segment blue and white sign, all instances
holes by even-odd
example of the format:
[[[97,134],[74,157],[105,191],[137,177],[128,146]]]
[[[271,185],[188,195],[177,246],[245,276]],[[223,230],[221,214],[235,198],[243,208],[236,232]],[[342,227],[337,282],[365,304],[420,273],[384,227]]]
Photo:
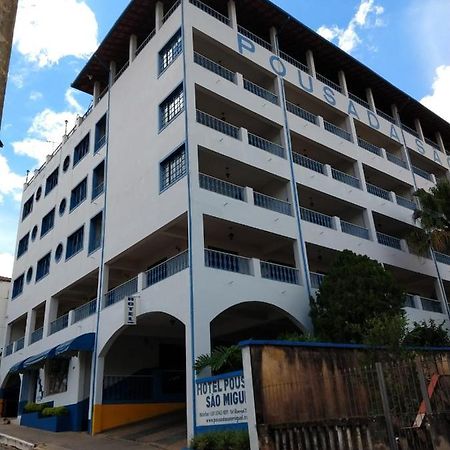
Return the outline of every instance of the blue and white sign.
[[[132,296],[128,297],[125,302],[124,301],[125,311],[125,325],[136,325],[136,320],[137,316],[136,311],[136,298]]]
[[[244,377],[242,371],[215,376],[196,380],[196,410],[197,428],[201,430],[207,427],[222,428],[238,428],[245,427],[247,423],[247,406]]]

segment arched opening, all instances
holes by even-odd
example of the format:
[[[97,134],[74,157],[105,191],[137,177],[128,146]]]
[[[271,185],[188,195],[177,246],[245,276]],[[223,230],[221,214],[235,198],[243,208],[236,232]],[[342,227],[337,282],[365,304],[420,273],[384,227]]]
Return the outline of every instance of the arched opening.
[[[96,432],[102,431],[135,422],[178,411],[180,422],[185,422],[186,381],[185,370],[185,325],[173,316],[159,312],[154,312],[139,317],[136,325],[126,327],[117,335],[104,356],[103,392],[100,418],[102,422],[97,425]]]
[[[13,373],[8,375],[3,388],[2,417],[17,417],[18,413],[19,400],[21,380],[19,374]]]
[[[211,335],[211,349],[221,345],[232,345],[244,340],[251,339],[281,339],[291,333],[303,334],[303,327],[290,314],[276,306],[271,304],[254,301],[238,304],[224,311],[213,319],[210,325]]]

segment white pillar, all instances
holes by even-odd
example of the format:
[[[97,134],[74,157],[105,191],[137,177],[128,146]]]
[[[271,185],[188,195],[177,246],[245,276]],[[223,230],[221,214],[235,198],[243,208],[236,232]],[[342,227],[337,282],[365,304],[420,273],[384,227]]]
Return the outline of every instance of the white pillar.
[[[26,346],[30,344],[31,342],[31,335],[35,328],[36,318],[36,310],[32,309],[33,310],[28,311],[25,331],[24,338],[24,345]]]
[[[50,329],[50,324],[56,319],[58,307],[58,301],[55,297],[51,297],[50,299],[46,301],[44,317],[44,325],[43,336],[45,337],[49,335]]]
[[[311,50],[307,50],[306,55],[307,64],[309,71],[310,75],[315,78],[316,76],[316,71],[313,53]]]
[[[113,84],[116,77],[117,71],[116,61],[111,61],[109,67],[109,72],[110,82],[111,86]]]
[[[373,215],[372,210],[368,209],[364,209],[366,210],[363,210],[363,219],[365,227],[368,229],[369,233],[369,239],[373,241],[377,242],[377,237],[375,223],[373,217]]]
[[[421,124],[419,119],[415,119],[415,126],[416,130],[419,135],[419,138],[423,141],[425,141],[425,139],[422,128]]]
[[[134,60],[136,55],[137,43],[137,36],[133,34],[133,35],[130,36],[129,43],[129,63],[131,66],[131,64]]]
[[[397,125],[399,126],[401,125],[401,121],[399,113],[397,106],[398,105],[392,104],[391,106],[392,116],[394,119]]]
[[[376,112],[376,107],[374,97],[371,88],[367,88],[366,90],[366,94],[367,100],[369,104],[370,108],[373,112]]]
[[[276,52],[278,47],[277,32],[276,28],[273,25],[270,29],[270,42],[272,47],[272,51],[275,53]]]
[[[364,192],[367,192],[367,189],[365,176],[362,162],[358,160],[357,162],[356,160],[353,166],[355,174],[356,177],[360,180],[361,188]]]
[[[436,139],[436,141],[441,151],[442,151],[445,155],[446,151],[442,137],[441,133],[439,131],[435,133]]]
[[[228,17],[230,21],[230,25],[233,29],[237,30],[238,27],[237,22],[237,18],[236,5],[234,0],[229,0],[228,3]]]
[[[94,106],[98,104],[100,93],[100,83],[99,81],[95,81],[94,83],[93,92],[93,104]]]
[[[164,6],[162,2],[158,1],[155,6],[155,29],[156,31],[160,30],[161,27],[163,22],[164,10]]]
[[[340,70],[338,71],[339,85],[341,86],[343,95],[348,96],[348,89],[345,75],[344,71]]]

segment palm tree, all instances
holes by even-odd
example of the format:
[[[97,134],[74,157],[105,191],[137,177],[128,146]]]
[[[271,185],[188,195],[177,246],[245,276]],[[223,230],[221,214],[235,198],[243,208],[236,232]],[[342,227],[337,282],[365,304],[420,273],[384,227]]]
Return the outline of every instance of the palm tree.
[[[418,190],[413,194],[419,201],[420,209],[416,209],[413,214],[414,220],[420,220],[421,228],[417,228],[407,238],[409,245],[415,250],[422,255],[427,253],[430,247],[437,251],[444,252],[449,248],[450,240],[450,183],[446,180],[441,180],[428,192],[423,189]]]
[[[236,345],[232,345],[230,346],[219,346],[214,348],[210,354],[204,354],[199,356],[195,361],[194,368],[198,375],[203,369],[210,368],[213,374],[224,373],[231,371],[242,370],[242,362],[241,349]]]

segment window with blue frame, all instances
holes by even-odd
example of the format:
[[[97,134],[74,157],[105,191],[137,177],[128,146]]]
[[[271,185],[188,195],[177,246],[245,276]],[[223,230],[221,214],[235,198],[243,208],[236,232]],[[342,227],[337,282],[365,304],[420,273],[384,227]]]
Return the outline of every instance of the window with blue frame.
[[[182,43],[182,39],[181,30],[178,31],[163,48],[159,51],[159,73],[162,74],[175,60],[182,52],[183,47]]]
[[[29,232],[19,240],[17,254],[17,258],[19,258],[21,256],[28,250],[30,233]]]
[[[72,191],[71,193],[70,204],[70,211],[71,211],[75,208],[82,202],[86,199],[87,193],[87,177],[79,183]]]
[[[74,149],[73,160],[73,167],[75,167],[89,152],[89,132],[82,140]]]
[[[160,190],[163,191],[183,177],[186,173],[186,162],[185,149],[184,144],[163,161],[161,162],[160,167]]]
[[[47,177],[46,182],[45,191],[45,195],[47,195],[56,187],[58,183],[59,167],[56,169]]]
[[[90,223],[89,242],[89,253],[94,251],[101,247],[102,229],[103,212],[101,212],[91,219]]]
[[[176,117],[184,111],[184,98],[183,85],[181,85],[176,89],[175,89],[165,101],[161,103],[159,107],[160,115],[160,130],[161,130],[171,123]]]
[[[50,264],[51,254],[50,252],[47,254],[42,258],[38,261],[36,269],[36,277],[35,281],[37,282],[47,275],[49,274],[50,268]]]
[[[55,212],[55,208],[52,209],[52,210],[43,217],[41,227],[41,234],[40,236],[42,237],[51,230],[54,226]]]
[[[104,161],[103,161],[94,169],[93,173],[92,184],[92,200],[93,200],[99,196],[104,190]]]
[[[95,141],[94,152],[97,152],[106,143],[107,135],[106,137],[107,132],[106,127],[107,129],[107,115],[105,114],[97,123],[95,129]]]
[[[67,238],[66,253],[66,259],[71,257],[83,249],[84,241],[84,225]]]
[[[22,215],[22,220],[23,220],[31,213],[33,209],[34,195],[33,195],[24,203]]]
[[[22,275],[15,279],[13,283],[12,294],[12,300],[23,292],[25,274],[22,274]]]

